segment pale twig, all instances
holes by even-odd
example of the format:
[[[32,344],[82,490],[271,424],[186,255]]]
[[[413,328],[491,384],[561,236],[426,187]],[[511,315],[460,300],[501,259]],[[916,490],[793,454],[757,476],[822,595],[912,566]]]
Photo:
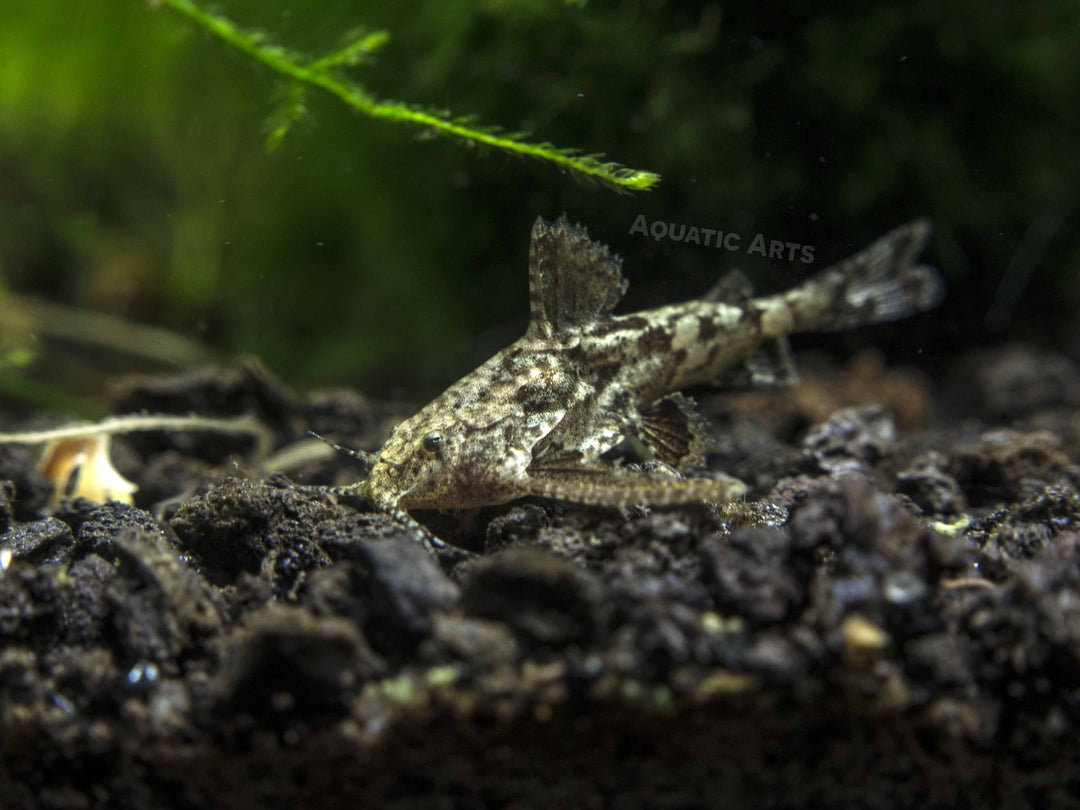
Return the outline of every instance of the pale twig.
[[[187,431],[204,431],[222,433],[244,434],[252,436],[257,442],[257,455],[261,457],[268,453],[273,443],[273,433],[252,415],[224,418],[213,418],[194,415],[160,415],[135,414],[107,418],[95,423],[73,424],[45,430],[0,434],[0,443],[37,444],[61,439],[76,438],[91,435],[105,435],[154,430]]]

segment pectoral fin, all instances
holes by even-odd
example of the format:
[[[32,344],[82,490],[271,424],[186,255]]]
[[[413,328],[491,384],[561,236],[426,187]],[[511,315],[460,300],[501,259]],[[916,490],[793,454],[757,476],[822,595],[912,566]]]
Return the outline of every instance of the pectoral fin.
[[[692,399],[681,394],[674,394],[658,401],[641,414],[637,433],[640,439],[655,452],[660,460],[680,469],[691,469],[702,465],[709,445],[708,425],[696,410],[696,405]]]
[[[738,480],[725,476],[714,479],[694,479],[672,478],[598,464],[591,464],[557,469],[548,469],[527,475],[521,483],[523,494],[588,504],[621,507],[641,504],[658,506],[707,501],[724,501],[736,499],[745,494],[746,486]]]

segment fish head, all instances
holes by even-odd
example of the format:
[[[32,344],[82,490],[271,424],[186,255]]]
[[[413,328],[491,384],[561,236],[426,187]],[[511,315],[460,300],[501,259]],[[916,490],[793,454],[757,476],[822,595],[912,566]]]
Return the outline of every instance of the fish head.
[[[512,443],[513,419],[506,416],[499,418],[471,418],[466,414],[448,411],[437,401],[395,427],[377,456],[368,477],[359,490],[383,510],[459,508],[502,503],[517,497],[519,493],[513,482],[523,476],[530,460],[529,454]]]

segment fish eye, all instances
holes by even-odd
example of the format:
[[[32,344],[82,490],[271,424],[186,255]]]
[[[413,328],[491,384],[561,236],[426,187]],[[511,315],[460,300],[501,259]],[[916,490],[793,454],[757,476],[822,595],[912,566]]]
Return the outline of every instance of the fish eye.
[[[425,435],[422,440],[422,444],[425,450],[432,453],[438,453],[442,448],[443,444],[443,440],[440,434],[432,432]]]

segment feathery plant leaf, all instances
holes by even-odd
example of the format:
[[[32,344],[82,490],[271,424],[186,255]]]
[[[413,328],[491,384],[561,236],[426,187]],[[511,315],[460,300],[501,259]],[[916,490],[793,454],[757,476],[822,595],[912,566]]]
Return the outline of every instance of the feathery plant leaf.
[[[306,97],[306,92],[303,85],[295,81],[288,84],[282,92],[282,100],[276,109],[268,118],[266,124],[266,147],[268,151],[274,151],[281,143],[296,123],[307,114]]]
[[[270,42],[265,32],[243,30],[223,16],[206,11],[190,0],[158,0],[158,4],[179,13],[217,37],[291,81],[285,101],[272,115],[268,125],[267,148],[275,149],[307,110],[303,92],[305,86],[320,87],[363,115],[419,127],[422,134],[449,136],[473,145],[497,149],[551,163],[579,177],[597,182],[620,193],[650,190],[661,178],[655,173],[632,169],[610,161],[603,162],[601,154],[583,155],[582,150],[556,147],[548,142],[532,143],[525,132],[506,133],[498,127],[473,125],[474,116],[454,116],[447,111],[419,107],[391,100],[378,100],[360,85],[340,75],[337,69],[363,63],[389,41],[389,32],[355,30],[341,48],[314,60]]]
[[[338,65],[354,66],[370,60],[373,54],[389,42],[390,34],[386,31],[379,31],[369,32],[363,29],[358,29],[351,32],[345,37],[346,43],[342,48],[312,62],[310,67],[314,69],[323,69]]]

